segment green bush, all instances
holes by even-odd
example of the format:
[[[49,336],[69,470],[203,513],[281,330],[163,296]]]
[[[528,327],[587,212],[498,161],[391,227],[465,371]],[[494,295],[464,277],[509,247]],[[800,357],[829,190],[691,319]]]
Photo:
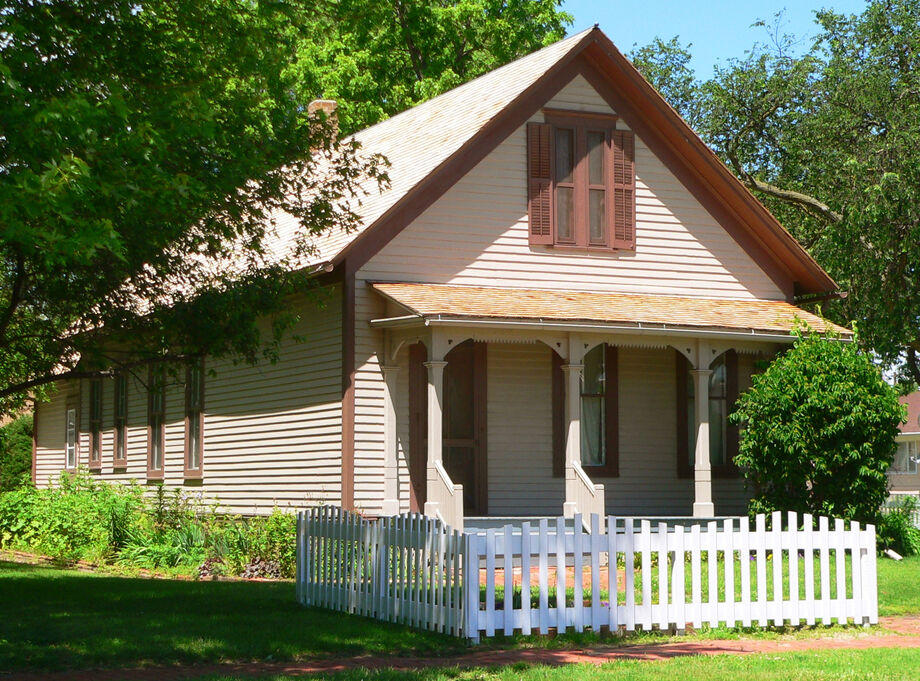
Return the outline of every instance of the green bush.
[[[751,389],[739,398],[732,422],[741,425],[739,452],[735,460],[746,476],[752,496],[751,512],[793,511],[874,522],[887,495],[887,472],[896,450],[895,437],[905,414],[894,388],[884,382],[879,370],[855,342],[845,343],[815,334],[800,333],[792,348],[777,358],[762,374],[753,377]]]
[[[73,474],[62,473],[57,487],[43,490],[27,487],[0,495],[0,544],[7,547],[30,550],[65,561],[86,560],[99,563],[108,561],[125,545],[141,515],[144,504],[141,490],[135,485],[111,485],[99,482],[85,472]]]
[[[144,489],[134,484],[106,483],[82,471],[75,474],[62,474],[57,487],[39,490],[29,486],[0,494],[0,546],[48,555],[63,561],[85,560],[153,570],[167,568],[191,573],[207,561],[230,574],[242,574],[254,563],[271,562],[282,576],[293,577],[295,564],[296,516],[275,509],[270,516],[246,518],[218,514],[214,508],[205,507],[178,489],[170,491],[160,485],[152,497],[144,497]]]
[[[31,483],[32,438],[33,418],[31,414],[27,414],[0,428],[0,492],[9,491]]]
[[[904,556],[920,554],[920,529],[914,526],[912,518],[918,507],[915,497],[904,496],[893,505],[884,509],[883,514],[878,523],[877,530],[878,545],[881,550],[890,549]]]

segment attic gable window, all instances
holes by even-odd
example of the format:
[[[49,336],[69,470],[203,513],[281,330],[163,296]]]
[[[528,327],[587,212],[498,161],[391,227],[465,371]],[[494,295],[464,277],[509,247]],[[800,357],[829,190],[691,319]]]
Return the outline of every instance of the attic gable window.
[[[529,239],[531,244],[606,250],[633,250],[635,246],[635,182],[634,137],[631,132],[616,129],[616,118],[608,115],[547,112],[546,123],[529,123],[527,127]]]

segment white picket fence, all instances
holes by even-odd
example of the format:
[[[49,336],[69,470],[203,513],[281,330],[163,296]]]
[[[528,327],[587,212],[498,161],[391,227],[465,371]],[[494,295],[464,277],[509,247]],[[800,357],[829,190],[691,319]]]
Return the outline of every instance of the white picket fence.
[[[747,518],[732,518],[687,527],[626,518],[609,517],[606,533],[600,530],[598,517],[592,517],[591,532],[584,532],[579,516],[570,528],[559,518],[553,533],[544,519],[536,527],[524,522],[518,532],[511,526],[468,537],[466,566],[485,565],[484,589],[466,591],[465,635],[473,640],[485,635],[593,629],[673,629],[681,631],[691,626],[752,626],[848,623],[877,623],[875,528],[837,520],[820,517],[816,528],[810,515],[787,514],[785,528],[779,512],[769,519],[759,514],[752,529]],[[549,587],[549,573],[554,573],[556,587]]]
[[[835,520],[777,513],[757,516],[753,528],[747,518],[731,518],[686,526],[642,519],[609,517],[605,529],[594,514],[587,532],[579,516],[570,524],[560,518],[461,535],[434,519],[412,514],[370,522],[332,506],[300,513],[298,519],[298,599],[304,604],[330,608],[478,640],[483,635],[560,631],[666,629],[723,625],[727,627],[877,622],[877,597],[875,527]]]
[[[371,521],[337,507],[327,506],[298,513],[297,523],[297,598],[300,603],[366,616],[457,636],[463,635],[461,566],[465,537],[437,520],[417,514],[386,517]]]

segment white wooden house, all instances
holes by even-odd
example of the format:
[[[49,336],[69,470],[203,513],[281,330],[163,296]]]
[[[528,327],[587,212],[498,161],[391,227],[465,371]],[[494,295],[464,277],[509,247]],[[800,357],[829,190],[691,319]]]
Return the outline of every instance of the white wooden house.
[[[745,491],[731,460],[738,434],[724,419],[735,396],[748,385],[756,361],[787,344],[796,316],[822,331],[830,325],[794,305],[798,297],[831,293],[837,286],[794,239],[736,179],[597,28],[547,47],[355,135],[366,150],[389,158],[391,186],[383,192],[371,189],[362,206],[363,227],[356,232],[328,234],[316,242],[315,271],[325,271],[323,304],[303,299],[302,343],[287,342],[278,364],[249,367],[213,360],[187,372],[188,381],[152,393],[133,378],[61,385],[53,400],[37,408],[34,477],[46,486],[64,469],[86,464],[102,478],[181,486],[242,513],[329,502],[377,515],[417,509],[462,527],[465,517],[608,513],[710,516],[744,511]]]

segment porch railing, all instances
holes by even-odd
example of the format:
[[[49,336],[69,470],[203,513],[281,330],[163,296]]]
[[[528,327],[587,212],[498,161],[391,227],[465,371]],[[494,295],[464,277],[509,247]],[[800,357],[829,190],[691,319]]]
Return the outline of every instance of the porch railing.
[[[593,482],[578,462],[574,462],[566,471],[566,502],[564,506],[566,517],[573,517],[577,514],[586,519],[596,515],[601,519],[601,527],[603,531],[603,520],[605,513],[605,501],[604,486]]]
[[[427,500],[425,506],[425,515],[438,518],[443,523],[459,531],[463,531],[464,519],[463,496],[463,486],[455,483],[451,480],[441,461],[436,461],[427,467]]]

